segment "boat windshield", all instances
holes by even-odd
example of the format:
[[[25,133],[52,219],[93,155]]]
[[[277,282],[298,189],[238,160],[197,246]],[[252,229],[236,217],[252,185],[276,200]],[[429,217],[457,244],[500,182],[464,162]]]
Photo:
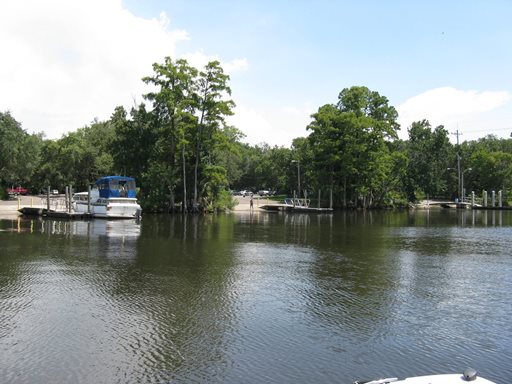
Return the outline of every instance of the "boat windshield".
[[[111,177],[105,177],[97,181],[97,185],[100,192],[100,196],[104,198],[119,197],[123,197],[136,198],[136,186],[134,178],[124,177],[119,177],[113,176]]]

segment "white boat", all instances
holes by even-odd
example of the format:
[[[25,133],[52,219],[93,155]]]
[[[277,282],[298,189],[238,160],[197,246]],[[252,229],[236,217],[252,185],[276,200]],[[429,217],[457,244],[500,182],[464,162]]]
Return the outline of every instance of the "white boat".
[[[75,212],[84,213],[88,213],[94,217],[103,218],[140,219],[142,210],[136,199],[136,188],[135,179],[123,176],[108,176],[100,178],[96,181],[95,186],[90,192],[80,192],[73,195],[73,208]]]
[[[466,382],[471,382],[477,384],[497,384],[482,377],[478,377],[477,373],[474,369],[468,368],[461,374],[442,374],[412,377],[403,379],[394,378],[376,379],[377,380],[356,381],[355,384],[385,384],[389,383],[398,384],[402,383],[409,384],[454,384]]]

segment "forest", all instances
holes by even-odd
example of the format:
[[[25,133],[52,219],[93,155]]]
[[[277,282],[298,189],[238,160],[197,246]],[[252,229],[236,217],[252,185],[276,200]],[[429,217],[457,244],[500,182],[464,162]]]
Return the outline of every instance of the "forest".
[[[0,198],[7,198],[7,187],[22,186],[34,194],[41,193],[48,188],[62,190],[69,184],[76,191],[83,191],[99,177],[106,175],[123,175],[135,177],[139,188],[138,197],[145,212],[179,212],[220,211],[234,207],[232,191],[243,189],[254,191],[271,190],[283,195],[293,196],[301,186],[300,194],[316,198],[321,190],[321,206],[327,206],[332,202],[334,208],[384,208],[401,207],[424,198],[460,199],[473,191],[479,196],[484,191],[502,191],[506,205],[512,189],[512,140],[489,135],[478,140],[451,144],[449,132],[442,125],[434,127],[426,120],[413,122],[407,128],[408,140],[399,139],[398,113],[386,97],[363,86],[354,86],[342,89],[333,103],[320,106],[307,127],[308,136],[294,138],[290,148],[261,144],[252,146],[243,142],[243,132],[237,127],[227,125],[226,117],[233,114],[235,103],[231,98],[229,76],[225,74],[219,62],[213,60],[200,70],[190,66],[186,60],[166,57],[163,63],[154,63],[152,74],[142,79],[153,90],[144,96],[144,101],[128,110],[117,106],[107,121],[95,120],[88,125],[65,134],[59,139],[46,139],[44,133],[29,134],[9,111],[0,112]]]

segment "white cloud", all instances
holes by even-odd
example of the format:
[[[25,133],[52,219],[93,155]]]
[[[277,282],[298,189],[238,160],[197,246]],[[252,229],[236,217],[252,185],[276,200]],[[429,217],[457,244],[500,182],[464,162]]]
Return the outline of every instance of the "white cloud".
[[[493,133],[493,130],[504,128],[505,120],[501,115],[500,107],[504,106],[512,100],[512,93],[504,91],[486,91],[480,92],[472,90],[466,91],[448,87],[443,87],[430,90],[410,98],[397,107],[401,128],[400,137],[407,138],[407,130],[412,122],[427,119],[433,127],[443,125],[450,130],[460,126],[463,130],[467,128],[475,133],[474,138],[484,136],[488,133]],[[466,137],[467,141],[472,138]]]
[[[235,109],[235,115],[228,119],[228,123],[240,129],[246,136],[243,141],[253,145],[266,143],[272,146],[276,145],[279,146],[290,147],[293,139],[299,137],[305,137],[310,133],[306,131],[306,127],[311,121],[310,116],[314,111],[308,103],[300,106],[283,106],[258,110],[241,105],[237,105]]]
[[[238,58],[231,61],[224,61],[220,59],[217,55],[209,55],[205,54],[201,49],[200,51],[192,52],[182,55],[182,58],[186,59],[188,63],[192,66],[196,68],[201,69],[207,64],[211,61],[219,61],[225,73],[229,75],[235,72],[240,71],[240,72],[248,70],[248,63],[246,58],[240,59]]]
[[[223,68],[226,72],[226,73],[230,74],[234,72],[241,71],[247,71],[249,67],[246,57],[242,59],[235,59],[229,62],[226,62],[222,64]]]
[[[122,8],[121,0],[90,0],[86,1],[52,0],[47,1],[26,0],[22,1],[5,1],[0,3],[0,45],[3,49],[0,64],[0,111],[9,110],[28,132],[43,132],[51,139],[90,123],[94,118],[107,119],[117,105],[132,106],[134,97],[139,99],[144,90],[143,76],[151,74],[153,62],[162,62],[165,56],[174,56],[176,43],[189,37],[183,30],[168,31],[169,19],[165,13],[161,13],[159,19],[141,19]]]

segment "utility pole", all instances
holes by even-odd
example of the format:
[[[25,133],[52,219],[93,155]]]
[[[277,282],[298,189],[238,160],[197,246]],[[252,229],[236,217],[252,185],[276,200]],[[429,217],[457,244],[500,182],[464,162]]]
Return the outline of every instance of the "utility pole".
[[[459,140],[459,136],[463,134],[457,129],[456,132],[452,132],[451,135],[456,135],[457,145],[457,162],[458,182],[458,194],[459,200],[461,199],[462,195],[461,174],[461,162]]]

